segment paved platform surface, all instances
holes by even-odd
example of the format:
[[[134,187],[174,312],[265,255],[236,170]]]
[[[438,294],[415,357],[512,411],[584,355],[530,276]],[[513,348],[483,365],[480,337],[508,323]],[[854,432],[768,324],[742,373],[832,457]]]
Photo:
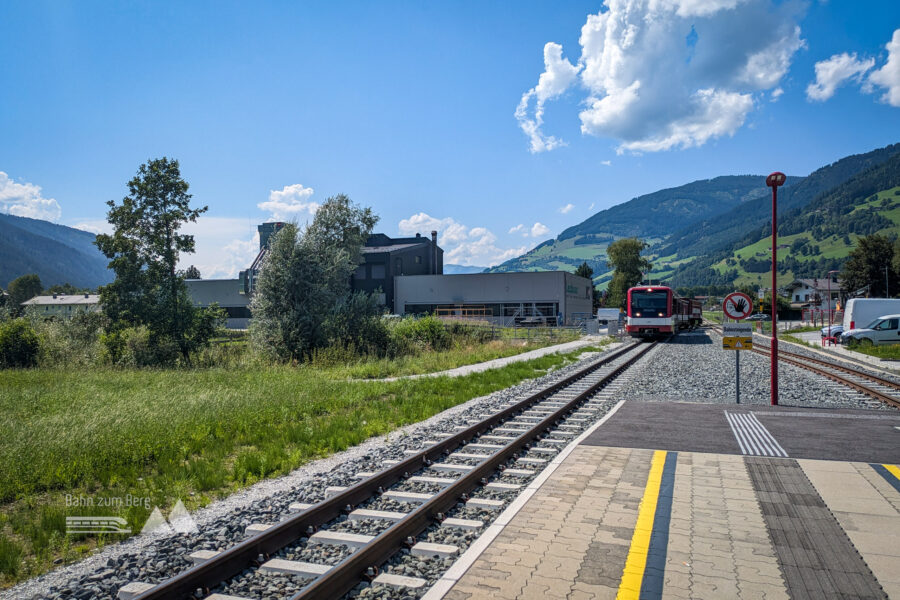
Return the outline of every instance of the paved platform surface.
[[[896,414],[868,420],[871,411],[838,411],[846,416],[801,417],[788,415],[804,409],[765,410],[741,409],[767,425],[772,438],[789,456],[767,456],[742,452],[739,435],[723,413],[734,406],[679,404],[701,416],[688,431],[711,430],[703,435],[681,435],[682,424],[671,421],[670,404],[627,402],[602,426],[560,462],[557,468],[516,513],[501,517],[502,529],[442,597],[454,600],[495,599],[710,598],[766,599],[791,598],[900,598],[900,439]],[[867,446],[872,438],[885,455],[843,444],[818,443],[814,437],[832,429],[837,440],[856,435],[856,446]],[[642,410],[654,425],[628,431],[636,412]],[[817,453],[829,456],[828,460],[801,457]]]
[[[673,402],[652,402],[628,401],[606,422],[583,442],[592,445],[688,451],[868,462],[900,463],[900,412],[845,409],[814,409],[797,407]]]

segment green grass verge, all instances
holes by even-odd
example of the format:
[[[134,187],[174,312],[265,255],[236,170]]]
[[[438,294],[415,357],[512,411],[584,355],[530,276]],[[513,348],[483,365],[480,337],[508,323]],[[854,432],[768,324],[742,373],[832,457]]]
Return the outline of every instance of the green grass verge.
[[[285,474],[305,463],[429,417],[445,409],[573,362],[587,348],[565,354],[556,354],[458,378],[439,377],[389,382],[357,382],[345,380],[346,370],[283,366],[239,369],[154,370],[9,370],[0,372],[0,422],[4,423],[4,435],[0,437],[0,581],[0,588],[50,569],[55,559],[73,560],[116,537],[74,538],[65,534],[65,516],[98,515],[125,517],[132,531],[140,531],[154,504],[165,511],[180,497],[191,510],[264,478]],[[97,506],[109,498],[123,498],[121,506]]]

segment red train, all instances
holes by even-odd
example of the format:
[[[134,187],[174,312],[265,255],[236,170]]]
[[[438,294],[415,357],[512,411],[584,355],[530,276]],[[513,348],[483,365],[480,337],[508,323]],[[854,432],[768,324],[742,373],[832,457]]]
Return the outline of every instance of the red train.
[[[634,338],[657,338],[671,335],[679,331],[700,325],[702,318],[702,306],[700,301],[677,296],[671,288],[664,286],[638,286],[629,289],[627,295],[627,311],[626,332]]]

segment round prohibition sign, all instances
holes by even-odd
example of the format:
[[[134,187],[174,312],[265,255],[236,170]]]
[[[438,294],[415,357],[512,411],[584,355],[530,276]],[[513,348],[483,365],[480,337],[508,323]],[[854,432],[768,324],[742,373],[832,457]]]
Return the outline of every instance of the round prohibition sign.
[[[725,315],[730,318],[736,320],[741,320],[747,318],[752,311],[753,307],[752,301],[748,295],[740,292],[734,292],[726,297],[723,303],[723,310]]]

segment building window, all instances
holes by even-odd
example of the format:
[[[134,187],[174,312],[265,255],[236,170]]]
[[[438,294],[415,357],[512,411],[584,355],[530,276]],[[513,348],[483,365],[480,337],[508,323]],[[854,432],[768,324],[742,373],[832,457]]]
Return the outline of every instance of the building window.
[[[422,258],[420,255],[416,255],[418,256],[415,256],[415,264],[421,264],[422,262]]]
[[[372,264],[371,267],[371,275],[372,279],[385,279],[385,266],[382,264]]]
[[[358,280],[362,280],[366,279],[366,265],[361,265],[357,267],[354,273],[354,278]]]

